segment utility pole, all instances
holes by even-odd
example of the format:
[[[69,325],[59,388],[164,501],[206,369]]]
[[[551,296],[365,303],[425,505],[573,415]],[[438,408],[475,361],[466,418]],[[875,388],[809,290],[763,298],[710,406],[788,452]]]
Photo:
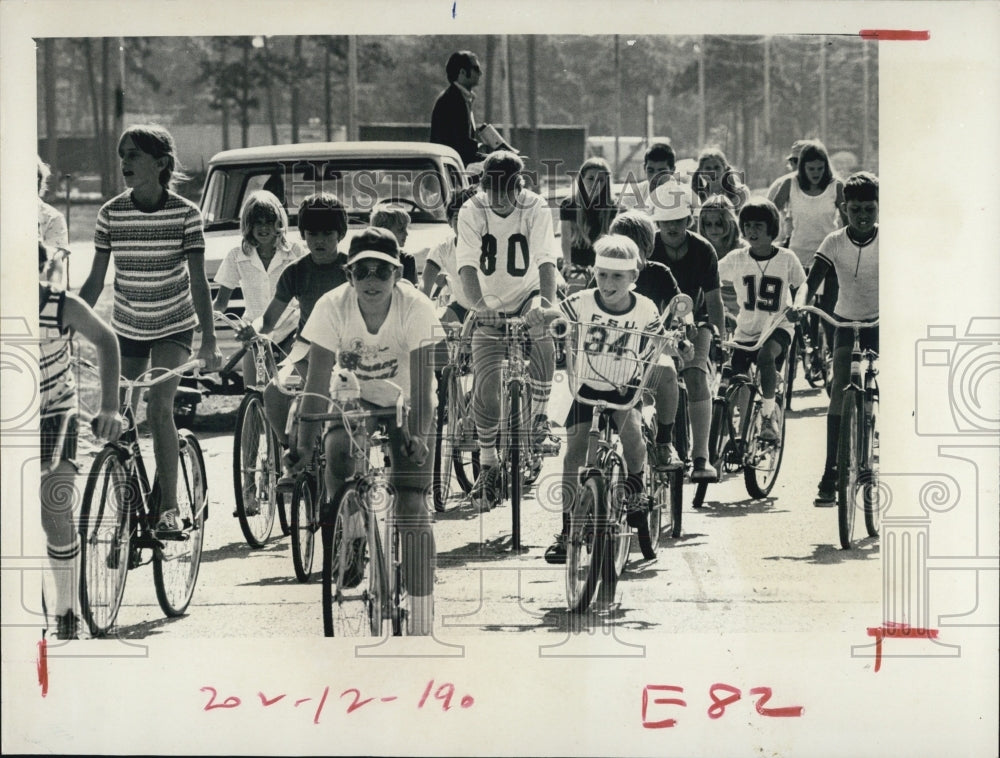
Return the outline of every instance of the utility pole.
[[[770,89],[770,38],[765,36],[763,42],[764,61],[763,100],[763,141],[766,146],[770,146],[771,138],[770,113],[771,112],[770,101],[771,94]]]
[[[702,35],[696,47],[698,62],[698,84],[699,102],[698,125],[698,140],[699,150],[705,145],[706,139],[706,110],[705,77],[705,37]]]
[[[826,60],[826,49],[827,45],[825,36],[820,36],[819,40],[820,48],[819,65],[820,87],[820,138],[826,146],[827,140],[827,83]]]
[[[125,51],[125,42],[123,37],[118,37],[118,83],[115,90],[114,131],[115,140],[124,132],[124,115],[125,105],[124,101],[126,68]],[[118,190],[124,190],[124,179],[120,172],[111,172],[117,175]]]
[[[869,54],[869,44],[868,40],[861,39],[862,53],[863,89],[862,135],[861,156],[861,167],[868,170],[869,148],[870,85]]]
[[[505,33],[500,40],[501,49],[499,57],[502,77],[500,87],[501,111],[501,116],[503,124],[502,135],[505,140],[509,144],[512,138],[510,121],[511,117],[510,102],[510,94],[508,81],[509,75],[508,64],[509,58],[508,37]]]
[[[536,35],[527,35],[527,59],[528,115],[530,131],[529,151],[531,159],[536,162],[536,166],[540,166],[538,121],[537,104],[536,57]]]
[[[622,107],[621,86],[620,41],[619,35],[614,35],[614,73],[615,95],[615,127],[614,136],[614,178],[617,179],[620,172],[620,140],[622,127],[621,116]]]
[[[357,78],[358,74],[357,59],[357,39],[355,35],[348,35],[348,100],[347,141],[354,141],[358,140],[358,127],[357,120],[358,100],[357,96],[358,84]]]

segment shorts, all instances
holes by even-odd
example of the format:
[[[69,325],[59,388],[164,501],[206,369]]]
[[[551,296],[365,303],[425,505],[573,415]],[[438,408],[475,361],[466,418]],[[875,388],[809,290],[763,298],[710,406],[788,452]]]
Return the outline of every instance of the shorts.
[[[693,369],[701,371],[707,375],[711,375],[711,365],[710,356],[712,340],[712,333],[709,327],[699,327],[696,332],[693,340],[694,350],[694,355],[690,361],[680,361],[682,364],[679,371],[685,371],[689,369]]]
[[[878,326],[859,329],[859,339],[861,350],[871,350],[877,353],[879,349],[879,335]],[[838,327],[835,332],[834,339],[834,352],[841,348],[853,349],[853,329]]]
[[[757,361],[759,350],[749,351],[734,349],[729,366],[732,374],[742,374],[746,372],[751,364]],[[781,350],[775,360],[776,368],[781,369],[792,338],[785,329],[779,328],[768,338],[768,342],[775,341],[780,344]]]
[[[403,437],[401,429],[397,428],[394,421],[386,421],[382,419],[369,419],[366,428],[365,440],[369,438],[379,424],[384,423],[389,435],[391,467],[389,473],[389,483],[397,490],[412,490],[426,493],[430,491],[432,480],[434,452],[432,439],[425,440],[430,450],[423,464],[417,465],[405,455],[403,448]],[[343,428],[342,419],[326,422],[324,433],[324,445],[327,433]],[[384,408],[361,399],[360,406],[366,410],[380,410]]]
[[[621,404],[630,402],[638,388],[631,388],[624,395],[615,390],[599,390],[583,383],[578,394],[590,400],[605,400],[611,403]],[[595,411],[595,406],[580,402],[574,398],[563,425],[567,430],[576,425],[591,422]],[[642,406],[642,399],[640,398],[634,407],[641,410]],[[617,427],[612,419],[613,428]]]
[[[158,344],[173,343],[185,348],[190,356],[192,352],[194,329],[188,329],[179,332],[150,340],[135,339],[121,335],[117,335],[122,358],[148,359],[154,346]]]
[[[66,460],[76,465],[76,461],[78,437],[78,420],[75,414],[69,419],[58,461],[53,461],[59,438],[59,431],[66,414],[59,414],[43,417],[40,423],[40,438],[41,464],[43,471],[49,467],[54,468],[59,461]]]

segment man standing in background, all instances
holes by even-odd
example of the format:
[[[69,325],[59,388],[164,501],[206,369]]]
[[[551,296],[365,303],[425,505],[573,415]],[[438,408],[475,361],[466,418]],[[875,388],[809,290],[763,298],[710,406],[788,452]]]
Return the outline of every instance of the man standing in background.
[[[439,95],[434,106],[431,119],[430,141],[452,147],[457,151],[466,165],[483,160],[484,154],[480,152],[475,130],[476,126],[472,111],[475,95],[473,89],[481,78],[482,70],[476,55],[470,51],[458,51],[451,55],[446,65],[446,71],[450,86]]]

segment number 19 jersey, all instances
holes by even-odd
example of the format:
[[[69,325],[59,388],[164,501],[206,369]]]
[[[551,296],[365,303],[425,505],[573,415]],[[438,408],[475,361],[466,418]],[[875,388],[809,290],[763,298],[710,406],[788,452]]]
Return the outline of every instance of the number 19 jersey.
[[[555,264],[557,248],[552,226],[552,214],[542,197],[527,190],[522,190],[517,197],[514,210],[506,217],[496,214],[490,207],[486,194],[481,191],[468,200],[461,208],[458,219],[458,241],[456,259],[459,272],[468,265],[476,269],[486,306],[495,310],[512,311],[521,305],[531,292],[539,289],[539,266],[544,263]]]
[[[740,248],[732,251],[718,262],[720,280],[733,282],[740,308],[737,320],[736,341],[755,342],[778,314],[792,303],[791,290],[802,286],[806,277],[802,266],[795,254],[784,248],[772,246],[772,255],[765,259],[756,259],[749,252],[748,248]],[[792,336],[795,329],[785,317],[780,327]]]

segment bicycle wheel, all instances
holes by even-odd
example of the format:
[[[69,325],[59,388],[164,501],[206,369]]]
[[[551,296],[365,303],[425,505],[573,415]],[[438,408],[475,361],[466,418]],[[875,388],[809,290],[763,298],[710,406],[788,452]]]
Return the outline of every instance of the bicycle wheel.
[[[443,369],[438,386],[438,402],[436,416],[436,433],[434,447],[434,455],[432,489],[433,504],[436,511],[444,512],[450,493],[452,477],[452,452],[454,445],[454,434],[452,426],[449,422],[452,417],[450,405],[452,366],[447,366]]]
[[[759,438],[763,420],[759,401],[753,397],[755,390],[751,397],[748,423],[745,425],[744,438],[745,442],[743,474],[747,491],[752,498],[766,498],[775,485],[780,469],[785,441],[785,417],[780,408],[780,403],[777,404],[775,412],[781,414],[780,429],[781,439],[777,442],[764,441]]]
[[[517,550],[520,546],[520,512],[522,489],[523,483],[521,465],[522,446],[524,442],[521,437],[522,433],[522,419],[521,384],[513,381],[508,388],[509,395],[507,444],[508,444],[508,488],[512,511],[512,548]]]
[[[880,527],[880,504],[878,492],[878,458],[879,452],[877,423],[878,419],[878,401],[876,396],[872,401],[872,411],[870,416],[866,415],[865,422],[863,456],[865,473],[864,490],[863,489],[866,529],[869,537],[878,537]]]
[[[385,524],[386,544],[390,552],[391,560],[388,565],[387,578],[388,578],[386,595],[388,599],[384,615],[390,619],[392,636],[407,636],[408,594],[403,570],[400,533],[391,521],[392,516],[388,516]]]
[[[599,473],[593,473],[588,475],[581,486],[570,513],[570,524],[566,544],[567,552],[565,573],[567,602],[571,612],[582,612],[587,610],[601,583],[606,564],[614,563],[608,551],[606,535],[606,507],[604,486]]]
[[[265,417],[261,396],[254,391],[245,395],[238,409],[233,446],[233,471],[237,518],[246,541],[253,548],[263,547],[271,533],[276,509],[277,450],[273,448],[274,439]]]
[[[377,520],[373,512],[365,508],[356,482],[347,482],[341,489],[323,522],[322,594],[324,635],[330,637],[380,636],[388,596],[383,558]]]
[[[786,390],[784,398],[784,406],[785,410],[791,410],[792,389],[797,371],[797,363],[802,360],[804,368],[804,375],[808,378],[808,369],[805,365],[807,359],[803,344],[803,339],[800,325],[796,324],[791,343],[788,349],[784,369],[784,378]]]
[[[623,459],[616,453],[612,452],[607,455],[602,466],[606,491],[606,499],[609,514],[608,519],[609,536],[612,540],[611,549],[616,577],[621,575],[627,562],[631,544],[631,530],[627,524],[621,489],[624,485],[625,477],[625,469]]]
[[[709,440],[709,460],[716,469],[721,480],[723,473],[723,454],[729,439],[729,424],[726,418],[727,400],[722,397],[715,397],[713,401]],[[699,508],[703,505],[709,482],[702,481],[697,484],[693,503],[693,507]]]
[[[308,582],[311,577],[314,550],[315,534],[317,525],[318,507],[316,500],[318,493],[318,483],[313,475],[303,472],[296,479],[292,495],[290,527],[291,531],[291,548],[294,572],[297,580],[302,583]]]
[[[130,481],[118,450],[109,446],[102,449],[93,463],[87,478],[80,514],[79,533],[81,548],[81,572],[80,591],[81,613],[93,636],[103,636],[112,628],[121,604],[128,571],[130,541],[133,525],[130,503],[139,502],[136,480]]]
[[[853,548],[853,535],[855,519],[856,496],[861,476],[862,450],[865,443],[863,425],[863,393],[849,389],[845,391],[838,448],[838,473],[837,496],[839,534],[841,546],[845,550]]]
[[[199,571],[204,541],[204,525],[207,514],[207,485],[204,461],[199,443],[190,431],[182,429],[179,433],[179,456],[177,498],[185,539],[164,541],[153,553],[154,583],[159,604],[164,613],[169,617],[180,616],[185,612],[193,596]]]
[[[667,474],[654,472],[647,479],[647,486],[646,493],[649,506],[646,514],[645,525],[641,525],[637,530],[637,543],[644,558],[650,560],[656,557],[658,550],[660,537],[664,529],[672,531],[672,518],[670,508],[670,492]],[[651,462],[647,461],[647,469],[651,468]]]
[[[458,391],[448,395],[453,404],[449,409],[449,418],[455,418],[451,425],[456,435],[452,453],[454,469],[457,482],[465,495],[470,492],[479,474],[480,468],[478,439],[472,414],[472,392],[463,390],[458,377],[452,376]]]

